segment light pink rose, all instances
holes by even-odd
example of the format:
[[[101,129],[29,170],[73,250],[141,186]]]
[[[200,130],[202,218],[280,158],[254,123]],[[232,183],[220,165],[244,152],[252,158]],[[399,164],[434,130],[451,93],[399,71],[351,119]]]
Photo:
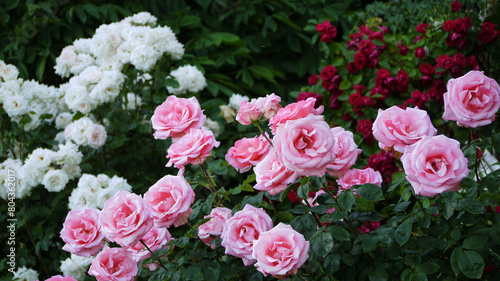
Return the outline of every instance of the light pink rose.
[[[154,252],[167,247],[167,244],[172,238],[170,234],[166,228],[158,228],[155,226],[153,226],[148,233],[145,234],[141,240],[148,246],[150,250]],[[135,246],[127,248],[127,250],[131,255],[132,259],[137,262],[143,261],[151,256],[151,252],[147,250],[147,249],[143,244],[139,242]]]
[[[457,190],[462,179],[469,174],[469,170],[467,166],[468,161],[461,150],[459,142],[443,135],[426,137],[411,146],[407,146],[404,153],[401,158],[402,164],[408,180],[411,184],[416,194],[426,196],[434,196],[443,192],[453,190]]]
[[[223,226],[226,221],[232,217],[232,213],[230,209],[223,207],[217,207],[212,210],[210,214],[203,218],[210,218],[210,220],[199,226],[198,231],[198,237],[207,245],[211,246],[212,250],[216,248],[216,244],[211,242],[216,238],[221,236],[223,230]]]
[[[69,275],[65,276],[57,275],[58,276],[49,277],[51,278],[44,280],[47,281],[77,281],[76,279]]]
[[[132,258],[128,251],[122,248],[111,248],[107,246],[93,259],[88,274],[95,277],[99,281],[133,281],[138,272],[137,263]]]
[[[224,225],[222,235],[221,234],[222,241],[221,245],[225,248],[225,253],[231,255],[241,258],[245,266],[252,264],[256,261],[252,256],[252,249],[254,241],[258,239],[261,233],[273,228],[273,224],[272,220],[266,212],[261,208],[257,208],[247,204],[244,209],[234,214],[232,218],[228,219]]]
[[[379,109],[377,117],[373,124],[373,135],[379,142],[379,146],[382,150],[388,147],[392,147],[398,152],[403,153],[406,146],[414,143],[421,139],[424,136],[434,136],[437,132],[432,123],[426,111],[415,108],[407,107],[405,110],[397,106],[393,106],[383,111],[384,110]]]
[[[200,129],[190,129],[187,134],[186,134],[172,144],[167,151],[167,158],[171,158],[170,159],[166,166],[169,167],[173,165],[177,168],[184,169],[184,166],[188,164],[198,165],[203,163],[208,156],[210,156],[212,149],[219,146],[221,144],[215,138],[212,132],[204,127]]]
[[[494,80],[484,75],[483,72],[473,70],[461,77],[454,79],[450,79],[447,84],[447,92],[443,95],[444,100],[445,110],[442,119],[456,121],[459,126],[475,127],[488,125],[494,121],[496,117],[496,113],[500,106],[500,88],[498,83]]]
[[[257,98],[254,102],[257,108],[260,109],[264,118],[269,119],[275,115],[281,108],[280,101],[281,103],[281,97],[278,96],[273,93],[274,94],[267,95],[264,97]]]
[[[270,144],[263,135],[252,138],[243,138],[236,141],[233,147],[229,148],[228,152],[225,156],[226,161],[241,173],[248,171],[251,167],[257,165],[268,153],[270,149]]]
[[[361,185],[369,183],[375,184],[381,186],[383,180],[380,172],[376,171],[371,168],[367,168],[363,169],[353,169],[349,170],[340,178],[336,181],[339,185],[339,193],[343,190],[349,189],[355,185]]]
[[[243,125],[249,125],[256,121],[257,121],[261,118],[262,114],[263,113],[261,109],[257,107],[253,101],[248,102],[244,99],[241,103],[237,113],[236,120]]]
[[[296,173],[291,171],[286,168],[276,156],[274,149],[271,149],[267,156],[259,163],[253,169],[255,173],[256,177],[256,185],[252,188],[259,190],[268,191],[271,195],[275,195],[285,190],[289,184],[295,181],[299,177]]]
[[[106,201],[99,217],[99,223],[101,226],[101,231],[110,241],[115,242],[124,247],[132,247],[153,227],[154,223],[153,217],[145,202],[140,196],[124,190],[121,190]]]
[[[151,119],[153,129],[155,129],[154,137],[157,139],[166,139],[173,136],[177,138],[184,134],[191,128],[199,129],[206,123],[206,117],[201,109],[200,105],[196,98],[192,97],[188,99],[184,98],[179,98],[172,95],[167,98],[167,100],[157,107],[154,114]]]
[[[146,203],[153,216],[156,227],[165,227],[167,228],[173,225],[177,220],[181,220],[185,223],[183,215],[188,212],[188,216],[192,213],[192,209],[190,208],[195,198],[195,194],[190,185],[183,176],[179,175],[177,176],[167,175],[154,184],[144,195],[144,200]]]
[[[362,151],[361,149],[358,149],[356,144],[354,140],[353,133],[349,131],[347,131],[341,127],[335,127],[330,129],[335,139],[335,144],[333,149],[336,153],[336,157],[333,163],[330,164],[326,167],[329,174],[336,177],[340,177],[355,164],[358,156]]]
[[[294,120],[306,117],[310,114],[319,115],[323,114],[324,107],[320,106],[315,110],[314,106],[316,99],[312,97],[310,98],[293,103],[286,106],[286,107],[279,110],[276,115],[269,120],[271,130],[274,135],[277,131],[278,127],[282,126],[289,120]]]
[[[100,230],[100,226],[98,222],[100,213],[98,209],[85,208],[80,210],[72,210],[68,213],[65,221],[63,224],[63,228],[60,233],[60,236],[65,243],[62,249],[76,255],[90,258],[99,252],[104,245],[103,243],[104,235]]]
[[[305,263],[309,256],[308,253],[310,245],[309,241],[306,241],[303,235],[294,230],[291,226],[280,223],[277,226],[270,230],[262,233],[257,241],[254,242],[253,251],[253,257],[256,261],[256,268],[265,275],[270,274],[280,278],[284,276],[297,273],[299,268]]]
[[[279,129],[273,140],[274,147],[276,151],[278,159],[290,170],[297,173],[300,176],[325,176],[327,164],[328,165],[334,162],[336,154],[334,148],[336,144],[335,139],[328,124],[323,120],[323,116],[309,114],[308,116],[295,120],[288,120],[283,127]]]

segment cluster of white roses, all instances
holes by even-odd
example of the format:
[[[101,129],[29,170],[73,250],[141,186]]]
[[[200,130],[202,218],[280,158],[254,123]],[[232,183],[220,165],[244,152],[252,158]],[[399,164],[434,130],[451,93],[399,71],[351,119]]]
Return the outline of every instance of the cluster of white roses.
[[[89,146],[96,149],[104,145],[107,135],[106,131],[104,126],[93,122],[89,117],[83,117],[67,125],[64,131],[64,139],[72,141],[79,145],[84,145]]]
[[[119,191],[124,190],[131,192],[132,187],[127,182],[124,178],[119,177],[115,175],[111,178],[103,173],[96,176],[88,174],[83,174],[78,183],[77,188],[73,190],[70,197],[68,206],[70,210],[84,209],[85,207],[102,209],[105,202]]]
[[[65,260],[61,261],[61,265],[60,269],[64,276],[70,276],[77,280],[84,280],[87,275],[88,268],[91,263],[91,258],[84,257],[73,254]]]
[[[168,92],[175,95],[179,95],[189,93],[196,93],[204,89],[207,85],[206,80],[202,72],[194,66],[190,65],[184,65],[174,70],[170,73],[170,77],[172,77],[179,83],[179,87],[175,88],[168,86],[167,87]]]
[[[23,164],[21,160],[9,158],[0,164],[0,197],[7,199],[7,181],[8,171],[14,171],[16,182],[16,198],[22,198],[30,194],[32,188],[42,184],[49,192],[58,192],[64,189],[67,183],[81,174],[81,170],[79,166],[83,156],[74,143],[68,142],[69,143],[59,145],[59,151],[54,151],[49,149],[37,148],[31,153]]]

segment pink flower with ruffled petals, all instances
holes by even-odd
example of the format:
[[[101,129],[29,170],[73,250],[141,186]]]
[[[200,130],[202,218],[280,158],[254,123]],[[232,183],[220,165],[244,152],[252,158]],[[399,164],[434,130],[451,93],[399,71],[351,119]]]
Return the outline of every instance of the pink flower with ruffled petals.
[[[283,108],[279,110],[277,114],[269,120],[271,130],[274,135],[277,131],[278,127],[282,127],[289,120],[294,120],[306,117],[310,114],[319,115],[323,113],[324,108],[321,104],[317,109],[314,107],[316,99],[312,97],[305,100],[299,101],[295,103],[290,104]]]
[[[254,167],[254,171],[256,176],[256,184],[253,188],[257,190],[268,191],[271,195],[275,195],[285,190],[289,184],[295,181],[299,177],[296,173],[287,169],[276,156],[276,152],[272,149],[263,160]]]
[[[88,274],[95,277],[99,281],[133,281],[138,272],[137,264],[127,250],[122,248],[111,248],[107,246],[93,259]]]
[[[145,234],[141,240],[148,246],[150,250],[154,252],[167,247],[167,244],[172,238],[170,234],[166,228],[158,228],[154,225],[149,232]],[[137,243],[135,246],[127,248],[132,257],[134,261],[139,262],[145,260],[151,256],[151,252],[141,243]]]
[[[263,135],[252,138],[244,138],[236,141],[233,147],[229,148],[228,152],[225,156],[226,161],[241,173],[248,171],[252,167],[258,164],[268,153],[270,149],[270,144]]]
[[[371,168],[367,168],[363,169],[354,169],[347,171],[340,179],[336,180],[339,185],[339,194],[343,190],[350,189],[352,186],[365,184],[370,183],[381,186],[383,180],[381,174],[377,171],[376,171]]]
[[[186,134],[172,144],[167,151],[167,158],[171,158],[170,159],[166,166],[168,167],[175,166],[176,168],[183,169],[185,165],[189,164],[196,165],[202,164],[208,156],[210,156],[212,149],[219,146],[220,142],[216,141],[213,132],[203,127],[200,129],[190,129],[187,134]]]
[[[217,207],[212,210],[210,214],[203,218],[210,218],[210,220],[199,226],[198,232],[198,236],[205,244],[210,246],[213,250],[217,247],[215,243],[211,243],[214,239],[221,236],[225,222],[232,217],[232,210],[224,207]]]
[[[64,242],[66,243],[62,249],[76,255],[90,258],[92,256],[98,253],[104,245],[103,243],[104,235],[100,230],[100,227],[98,222],[100,213],[98,209],[85,208],[80,210],[71,210],[68,214],[64,223],[60,235]]]
[[[333,149],[336,153],[336,157],[333,163],[326,166],[327,172],[331,175],[336,177],[340,177],[355,164],[358,156],[362,150],[357,148],[357,146],[354,140],[354,137],[352,132],[347,131],[341,127],[330,128],[332,133],[335,139],[335,145]]]

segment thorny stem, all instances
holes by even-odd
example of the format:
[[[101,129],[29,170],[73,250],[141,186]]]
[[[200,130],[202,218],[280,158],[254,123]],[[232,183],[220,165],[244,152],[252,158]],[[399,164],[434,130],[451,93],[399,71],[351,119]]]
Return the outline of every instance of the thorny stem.
[[[209,183],[208,188],[212,194],[216,197],[218,203],[222,203],[220,201],[220,199],[217,193],[217,190],[210,177],[207,170],[206,169],[203,164],[199,164],[200,168],[202,171],[203,176],[207,179]]]
[[[271,140],[269,139],[267,135],[263,130],[259,122],[254,122],[253,124],[258,128],[260,132],[270,144],[272,147],[273,145],[273,144]]]
[[[152,255],[153,253],[153,252],[142,239],[140,240],[139,240],[146,248]],[[159,262],[161,267],[168,271],[168,270],[164,265],[161,260],[159,256],[158,259]]]

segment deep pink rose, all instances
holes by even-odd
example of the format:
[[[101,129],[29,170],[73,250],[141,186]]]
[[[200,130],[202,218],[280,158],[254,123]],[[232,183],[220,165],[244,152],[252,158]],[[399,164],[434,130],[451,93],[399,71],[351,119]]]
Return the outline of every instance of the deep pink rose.
[[[237,113],[236,120],[243,125],[249,125],[256,121],[257,121],[261,118],[263,113],[261,109],[255,104],[255,100],[253,99],[249,102],[245,100],[244,99],[241,103]]]
[[[319,77],[315,74],[312,74],[308,79],[308,84],[312,86],[317,84],[318,80],[319,82]]]
[[[99,281],[133,281],[138,272],[137,264],[125,248],[111,248],[107,246],[93,259],[88,274],[95,277]]]
[[[224,207],[217,207],[212,210],[210,214],[203,218],[210,218],[210,220],[199,226],[198,231],[198,237],[207,245],[211,246],[212,250],[216,248],[216,244],[211,242],[216,238],[220,237],[222,233],[224,224],[226,221],[232,217],[232,210]]]
[[[279,110],[277,114],[269,120],[270,127],[274,135],[278,128],[283,126],[288,120],[294,120],[302,118],[307,116],[310,114],[319,115],[323,113],[324,107],[320,105],[316,110],[315,105],[316,99],[311,97],[306,100],[299,101],[295,103],[292,103],[283,108]]]
[[[273,226],[272,220],[266,212],[261,208],[257,208],[247,204],[244,209],[234,214],[232,218],[228,219],[224,225],[221,237],[222,241],[221,245],[225,248],[225,253],[231,255],[242,258],[244,265],[247,266],[252,264],[256,261],[252,256],[252,248],[254,243],[259,237],[261,233],[271,229]]]
[[[103,243],[104,235],[101,233],[99,223],[98,223],[100,211],[97,209],[86,208],[79,210],[71,210],[68,214],[61,230],[60,235],[65,244],[62,249],[76,255],[90,258],[99,252],[104,245]]]
[[[175,176],[171,175],[166,175],[153,185],[149,189],[144,195],[144,199],[153,216],[155,225],[158,227],[164,227],[168,228],[172,225],[176,226],[176,227],[185,223],[182,219],[184,213],[189,213],[188,217],[192,213],[191,206],[195,198],[195,194],[189,183],[188,183],[182,175]]]
[[[424,136],[434,136],[437,132],[432,123],[426,111],[415,108],[408,107],[404,110],[397,106],[393,106],[385,110],[379,109],[377,117],[373,124],[373,135],[379,142],[379,147],[383,149],[390,147],[403,154],[405,146],[415,143]],[[412,95],[412,98],[417,98]]]
[[[226,161],[241,173],[248,171],[252,167],[258,164],[266,156],[270,149],[270,144],[264,136],[260,135],[253,138],[244,138],[236,141],[233,147],[229,148],[228,152],[225,156]]]
[[[336,157],[333,163],[330,164],[326,167],[329,174],[333,176],[340,177],[355,164],[358,156],[362,151],[361,149],[358,149],[356,144],[354,140],[353,133],[349,131],[347,131],[341,127],[335,127],[330,129],[335,139],[335,145],[333,148],[336,154]]]
[[[77,281],[76,279],[69,275],[65,276],[57,275],[58,276],[49,277],[51,278],[44,280],[47,281]]]
[[[210,156],[212,149],[219,146],[221,144],[215,138],[212,132],[204,127],[200,129],[190,129],[189,132],[173,143],[167,150],[167,158],[171,158],[170,159],[166,166],[169,167],[173,165],[177,168],[182,169],[188,164],[197,165],[202,164],[208,156]]]
[[[276,156],[274,149],[271,149],[265,158],[253,168],[256,176],[256,184],[253,188],[257,190],[268,191],[271,195],[275,195],[285,190],[289,184],[293,182],[298,178],[297,174],[287,169],[280,161]]]
[[[102,233],[111,241],[117,243],[123,247],[133,247],[154,225],[153,217],[145,202],[142,197],[124,190],[121,190],[106,201],[102,210],[99,216],[99,225],[100,223]]]
[[[154,252],[167,247],[167,244],[172,238],[170,234],[166,228],[158,228],[154,225],[149,232],[145,234],[141,240],[148,246],[150,250]],[[141,243],[137,243],[135,246],[127,248],[133,260],[137,262],[143,261],[151,256],[151,252]]]
[[[278,96],[273,93],[269,95],[267,95],[264,97],[257,98],[254,102],[258,109],[262,112],[262,116],[267,119],[269,119],[275,115],[281,108],[280,101],[281,103],[281,97]]]
[[[481,71],[471,71],[463,76],[455,79],[450,79],[447,84],[447,91],[444,95],[445,110],[442,119],[456,121],[459,126],[475,127],[488,125],[494,121],[496,117],[496,113],[500,106],[500,87],[496,81],[486,76]]]
[[[453,11],[457,12],[461,10],[462,6],[457,0],[456,0],[451,3],[451,7],[452,11]]]
[[[201,109],[200,105],[196,98],[192,97],[188,99],[184,98],[179,98],[172,95],[167,98],[167,100],[157,107],[154,114],[151,119],[153,129],[155,129],[154,137],[157,139],[166,139],[173,136],[178,137],[187,132],[191,128],[200,128],[206,123],[206,117]]]
[[[364,169],[353,169],[348,171],[340,178],[336,181],[339,185],[339,194],[343,190],[349,189],[355,185],[361,185],[369,183],[375,184],[381,186],[383,180],[381,174],[377,171],[376,171],[371,168],[366,168]]]
[[[416,194],[426,196],[434,196],[445,191],[457,190],[462,179],[469,174],[469,170],[467,166],[468,161],[461,150],[459,142],[443,135],[430,137],[426,136],[416,143],[406,147],[401,159],[402,164],[408,180],[411,184]]]
[[[253,258],[257,261],[255,265],[259,271],[265,275],[270,274],[282,279],[279,277],[297,273],[299,268],[305,263],[309,256],[308,253],[310,245],[309,241],[306,241],[303,235],[294,230],[291,226],[280,223],[277,226],[270,230],[262,233],[259,238],[254,244],[253,249]]]

